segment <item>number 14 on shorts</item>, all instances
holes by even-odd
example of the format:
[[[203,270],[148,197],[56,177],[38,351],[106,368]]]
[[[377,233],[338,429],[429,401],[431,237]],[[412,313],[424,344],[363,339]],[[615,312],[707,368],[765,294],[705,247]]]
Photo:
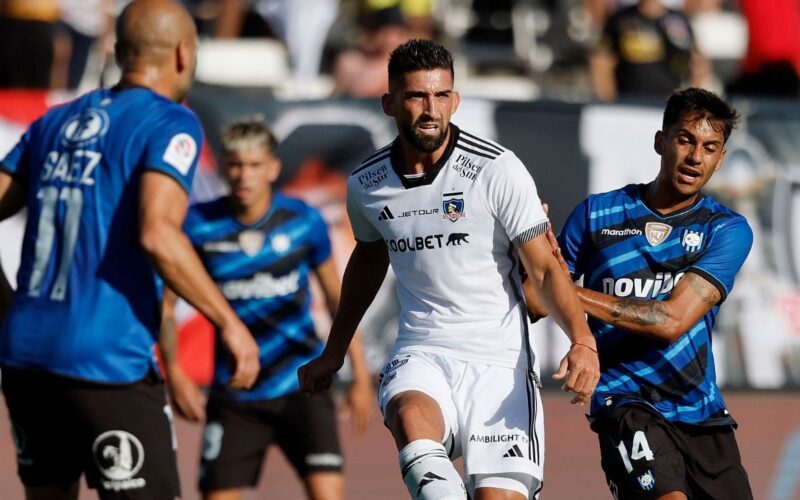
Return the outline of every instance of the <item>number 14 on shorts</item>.
[[[630,455],[630,457],[624,441],[620,441],[617,448],[621,456],[624,465],[628,473],[633,472],[633,466],[631,462],[644,458],[648,461],[652,461],[654,459],[654,455],[650,447],[645,434],[643,431],[636,431],[633,437],[632,444],[632,449]]]

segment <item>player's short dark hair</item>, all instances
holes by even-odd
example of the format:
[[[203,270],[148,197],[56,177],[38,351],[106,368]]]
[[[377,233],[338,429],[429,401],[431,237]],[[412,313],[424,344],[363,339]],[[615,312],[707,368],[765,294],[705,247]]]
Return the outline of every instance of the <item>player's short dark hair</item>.
[[[269,127],[265,124],[263,116],[256,116],[249,119],[239,121],[225,127],[222,131],[222,149],[224,154],[234,153],[243,149],[254,147],[263,147],[270,153],[274,153],[277,147],[277,140]]]
[[[425,39],[412,39],[396,47],[389,56],[388,73],[390,85],[407,73],[422,70],[448,69],[454,78],[453,61],[453,56],[444,46]]]
[[[708,119],[712,123],[715,129],[722,128],[725,143],[736,126],[740,117],[739,113],[715,93],[701,88],[689,87],[672,93],[669,98],[663,116],[662,131],[666,132],[669,128],[685,118],[692,120]]]

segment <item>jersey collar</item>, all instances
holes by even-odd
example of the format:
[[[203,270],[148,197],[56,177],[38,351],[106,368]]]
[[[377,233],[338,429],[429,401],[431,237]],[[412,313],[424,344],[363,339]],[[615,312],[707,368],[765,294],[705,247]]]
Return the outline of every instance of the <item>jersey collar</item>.
[[[394,141],[391,148],[391,164],[394,171],[400,180],[404,188],[408,189],[424,185],[430,185],[434,180],[443,166],[448,162],[454,150],[461,130],[453,123],[449,123],[450,132],[446,149],[441,157],[425,175],[415,178],[406,178],[402,173],[402,152],[399,138]]]
[[[706,195],[701,191],[695,201],[690,205],[677,211],[666,214],[662,214],[648,203],[645,199],[645,194],[647,187],[653,182],[645,184],[639,184],[637,192],[637,197],[646,208],[659,218],[666,219],[682,215],[692,211],[705,199]]]

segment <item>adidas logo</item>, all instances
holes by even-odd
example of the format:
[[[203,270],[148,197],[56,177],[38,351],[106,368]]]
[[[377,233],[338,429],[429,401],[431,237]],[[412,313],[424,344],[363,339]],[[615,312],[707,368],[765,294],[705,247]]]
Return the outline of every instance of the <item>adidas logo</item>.
[[[384,207],[380,214],[378,218],[379,221],[392,220],[395,218],[390,210],[388,206],[384,206]]]
[[[519,447],[515,444],[502,456],[505,458],[510,458],[512,457],[517,458],[521,458],[524,456],[523,455]]]

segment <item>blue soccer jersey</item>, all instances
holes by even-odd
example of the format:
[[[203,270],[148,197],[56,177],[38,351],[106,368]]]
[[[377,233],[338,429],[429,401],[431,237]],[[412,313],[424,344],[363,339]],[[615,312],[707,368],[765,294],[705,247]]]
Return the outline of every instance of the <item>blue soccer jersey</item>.
[[[710,196],[703,195],[691,206],[666,216],[660,215],[642,200],[643,185],[629,185],[616,191],[590,196],[573,210],[558,238],[565,259],[575,279],[583,275],[584,287],[618,297],[665,300],[686,272],[698,274],[718,288],[723,302],[734,285],[734,277],[742,265],[752,245],[752,231],[743,217],[720,204]],[[593,318],[588,320],[600,353],[601,377],[592,400],[592,414],[629,402],[643,402],[652,406],[670,421],[707,425],[733,423],[717,386],[711,343],[711,333],[719,308],[718,303],[674,343],[668,344],[631,333]]]
[[[99,89],[51,110],[31,125],[15,148],[0,163],[0,167],[24,186],[28,211],[16,292],[0,334],[0,364],[39,369],[66,376],[105,383],[128,383],[142,378],[154,366],[153,347],[159,327],[160,314],[159,291],[154,272],[139,242],[140,177],[148,169],[170,176],[188,192],[202,141],[202,129],[193,112],[143,87],[123,90]]]
[[[233,373],[226,352],[217,340],[215,351],[215,368],[212,390],[244,402],[274,398],[299,390],[297,369],[321,353],[324,346],[317,336],[310,312],[311,298],[309,283],[309,273],[331,256],[331,246],[325,222],[317,211],[299,200],[275,194],[269,210],[259,221],[250,225],[242,224],[234,217],[227,197],[192,207],[185,225],[185,229],[208,271],[237,314],[247,326],[259,344],[261,371],[252,389],[236,392],[226,387]]]

